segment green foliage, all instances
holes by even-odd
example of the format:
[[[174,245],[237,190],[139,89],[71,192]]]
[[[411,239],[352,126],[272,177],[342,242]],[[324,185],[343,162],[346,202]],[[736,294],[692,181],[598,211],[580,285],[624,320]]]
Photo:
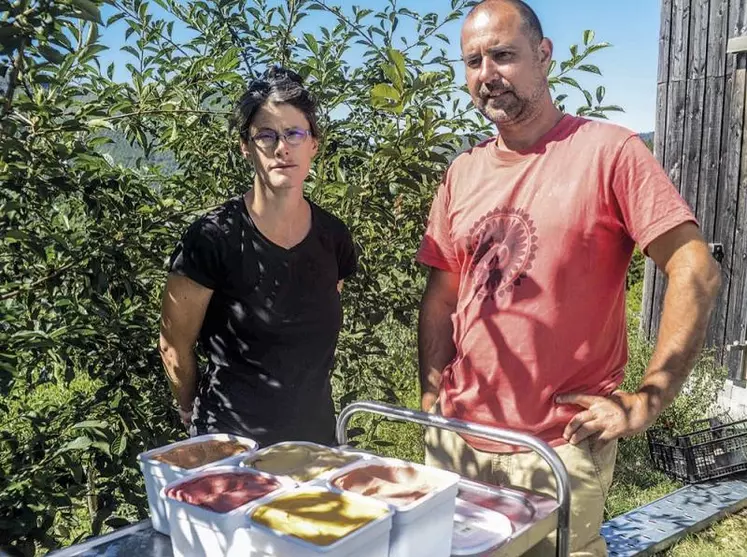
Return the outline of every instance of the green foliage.
[[[595,34],[591,29],[583,32],[582,50],[579,52],[579,45],[575,44],[570,46],[570,58],[560,63],[558,72],[554,73],[559,67],[554,60],[551,64],[549,70],[549,83],[551,90],[555,91],[558,87],[565,86],[582,94],[585,102],[577,108],[576,114],[580,116],[606,119],[609,112],[624,112],[623,108],[616,105],[604,105],[604,99],[606,95],[606,87],[599,85],[593,94],[581,84],[571,74],[575,72],[602,75],[601,71],[596,65],[588,63],[588,59],[593,53],[612,47],[609,43],[604,42],[598,43],[594,42]],[[555,103],[561,110],[566,111],[565,104],[568,98],[568,94],[562,93],[555,96]]]
[[[645,272],[645,257],[638,247],[636,247],[633,254],[626,278],[626,289],[630,290],[638,285],[642,288]]]
[[[141,0],[109,0],[115,14],[102,22],[99,1],[0,0],[0,78],[6,84],[0,112],[0,313],[0,546],[29,556],[146,516],[145,496],[136,461],[137,453],[183,436],[155,350],[165,258],[194,216],[246,189],[253,176],[238,152],[236,135],[226,126],[228,111],[249,78],[271,63],[282,63],[301,73],[320,101],[324,134],[308,186],[308,195],[343,218],[352,229],[360,255],[360,273],[343,291],[346,321],[340,341],[334,388],[341,406],[364,397],[417,406],[414,319],[424,277],[413,261],[432,195],[455,151],[491,132],[489,127],[472,113],[444,50],[443,25],[460,17],[472,2],[455,0],[446,16],[415,13],[386,1],[378,11],[354,6],[339,8],[320,0],[187,2],[156,0],[157,8]],[[368,420],[359,441],[375,446],[415,460],[421,451],[412,430]],[[119,20],[126,24],[127,81],[113,81],[114,66],[100,67],[101,37]],[[578,87],[571,72],[593,72],[585,59],[601,46],[586,32],[583,53],[560,65],[552,87]],[[330,14],[333,23],[312,35],[299,30],[299,24],[312,9]],[[190,30],[192,38],[178,44],[174,39],[174,21]],[[127,159],[113,160],[123,138],[132,147]],[[604,116],[600,99],[585,115]]]
[[[416,341],[416,329],[389,318],[380,326],[380,335],[383,343],[387,348],[386,352],[370,356],[361,364],[366,368],[375,370],[382,377],[387,377],[387,382],[378,390],[371,390],[364,395],[368,398],[375,400],[388,400],[412,409],[420,409]],[[387,456],[418,462],[422,462],[424,457],[423,432],[421,426],[386,420],[364,414],[353,417],[350,432],[361,431],[355,439],[355,443],[362,448]],[[336,397],[346,397],[344,377],[340,376],[335,384],[336,388]]]

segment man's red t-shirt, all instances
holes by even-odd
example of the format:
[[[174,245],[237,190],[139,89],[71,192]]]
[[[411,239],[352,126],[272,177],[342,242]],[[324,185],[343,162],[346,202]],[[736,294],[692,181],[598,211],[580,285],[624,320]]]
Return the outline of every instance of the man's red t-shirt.
[[[565,115],[527,154],[500,150],[493,138],[460,155],[450,167],[436,195],[417,260],[425,265],[460,274],[458,305],[452,317],[457,355],[442,374],[439,399],[444,416],[530,433],[554,445],[563,444],[562,431],[579,408],[555,403],[554,396],[564,393],[610,394],[622,382],[627,356],[625,305],[625,275],[636,243],[645,251],[652,240],[679,225],[696,219],[646,146],[634,133],[617,126]],[[478,450],[503,452],[509,448],[480,439],[466,438]]]

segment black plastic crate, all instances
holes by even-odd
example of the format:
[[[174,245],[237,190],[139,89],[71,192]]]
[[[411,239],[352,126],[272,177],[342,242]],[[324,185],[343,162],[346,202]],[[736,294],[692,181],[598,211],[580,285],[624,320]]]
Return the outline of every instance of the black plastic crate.
[[[710,418],[705,420],[699,420],[693,423],[694,428],[707,424],[707,429],[701,429],[685,435],[674,436],[661,429],[650,429],[647,434],[650,455],[655,468],[675,479],[688,483],[695,483],[729,475],[747,470],[747,420],[731,421],[725,422],[720,418]]]

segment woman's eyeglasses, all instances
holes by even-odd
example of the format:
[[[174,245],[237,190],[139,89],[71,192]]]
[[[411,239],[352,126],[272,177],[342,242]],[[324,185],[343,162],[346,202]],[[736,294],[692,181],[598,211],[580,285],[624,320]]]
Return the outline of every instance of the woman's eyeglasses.
[[[296,146],[301,145],[311,134],[310,130],[295,128],[290,128],[280,133],[274,130],[265,129],[254,135],[248,138],[260,148],[264,150],[275,148],[281,137],[287,145]]]

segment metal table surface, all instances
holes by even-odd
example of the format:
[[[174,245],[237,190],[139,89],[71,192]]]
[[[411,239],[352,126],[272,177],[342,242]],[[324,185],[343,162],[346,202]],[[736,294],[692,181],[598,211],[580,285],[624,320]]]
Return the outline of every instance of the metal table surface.
[[[150,519],[122,528],[110,534],[98,537],[65,549],[60,550],[47,554],[58,557],[81,556],[90,557],[99,556],[114,557],[118,556],[139,557],[173,557],[171,542],[168,536],[158,533],[151,526]]]
[[[667,547],[686,534],[704,528],[727,513],[735,512],[747,505],[747,474],[737,478],[729,478],[685,487],[656,501],[606,522],[601,529],[607,541],[611,557],[629,557],[651,555]],[[502,513],[512,521],[513,533],[510,537],[499,541],[491,557],[514,557],[520,555],[554,530],[557,519],[557,502],[552,499],[512,489],[490,487],[463,479],[460,485],[459,498]],[[56,557],[173,557],[170,539],[152,529],[148,519],[139,523],[66,549],[50,553]]]

